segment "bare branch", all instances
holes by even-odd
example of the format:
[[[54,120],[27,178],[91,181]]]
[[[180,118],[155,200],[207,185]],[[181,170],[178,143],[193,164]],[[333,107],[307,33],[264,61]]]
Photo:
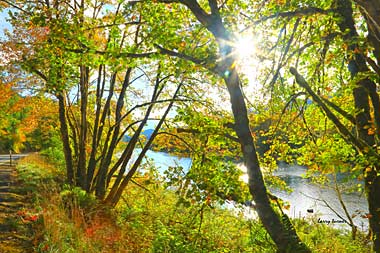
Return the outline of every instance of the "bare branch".
[[[311,199],[322,202],[324,203],[326,207],[327,207],[333,212],[342,220],[344,220],[347,224],[351,226],[352,225],[333,208],[328,204],[326,200],[312,197],[306,194],[302,193],[301,194]]]
[[[282,110],[279,120],[278,120],[274,130],[273,133],[272,138],[273,138],[275,133],[276,133],[279,126],[286,111],[293,101],[294,103],[298,97],[304,95],[308,95],[304,92],[300,92],[296,94],[293,94],[290,98],[288,102],[287,102]]]
[[[144,190],[148,192],[153,195],[154,195],[154,193],[144,186],[136,182],[134,179],[130,179],[130,181]]]

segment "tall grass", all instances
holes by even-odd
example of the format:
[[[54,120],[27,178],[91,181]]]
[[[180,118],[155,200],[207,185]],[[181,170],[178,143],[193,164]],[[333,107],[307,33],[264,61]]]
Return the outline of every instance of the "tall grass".
[[[19,174],[34,195],[35,209],[39,211],[42,216],[40,230],[35,232],[39,237],[36,246],[36,252],[110,253],[119,252],[172,252],[176,253],[197,252],[275,252],[274,244],[260,223],[254,220],[247,220],[217,206],[210,206],[205,203],[197,203],[187,206],[179,203],[179,199],[174,192],[163,188],[162,184],[146,175],[135,179],[136,184],[132,184],[127,188],[119,205],[113,209],[106,207],[78,188],[72,188],[64,185],[62,181],[63,171],[52,166],[45,158],[34,154],[19,163]],[[295,225],[302,240],[315,252],[370,252],[368,243],[363,240],[352,241],[349,234],[321,224],[312,225],[308,222],[301,220],[295,220]]]

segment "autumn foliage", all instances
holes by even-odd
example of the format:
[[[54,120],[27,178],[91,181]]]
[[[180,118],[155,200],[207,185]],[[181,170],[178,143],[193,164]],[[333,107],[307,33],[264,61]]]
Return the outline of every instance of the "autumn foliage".
[[[49,136],[56,125],[54,122],[54,116],[56,113],[56,107],[52,101],[42,96],[34,96],[22,93],[13,82],[4,83],[0,79],[0,89],[1,93],[0,100],[0,138],[1,142],[0,147],[0,152],[9,152],[9,150],[16,152],[38,150],[42,148],[44,142],[48,141]]]

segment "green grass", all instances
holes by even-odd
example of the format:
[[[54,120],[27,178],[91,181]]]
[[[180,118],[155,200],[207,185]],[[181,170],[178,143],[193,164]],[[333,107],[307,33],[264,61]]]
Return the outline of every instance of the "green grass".
[[[145,186],[149,191],[134,184],[128,186],[118,206],[113,209],[102,206],[93,198],[77,188],[64,187],[62,180],[63,176],[62,170],[57,169],[46,160],[39,156],[32,156],[20,162],[18,166],[19,174],[30,191],[34,194],[35,208],[42,216],[40,229],[37,233],[41,235],[35,251],[40,252],[105,252],[173,252],[177,253],[196,252],[275,252],[274,244],[260,223],[254,220],[247,220],[242,217],[238,217],[227,210],[216,207],[211,207],[203,203],[194,204],[187,206],[179,203],[179,198],[174,192],[164,189],[160,183],[151,179],[151,184]],[[361,234],[356,241],[352,241],[350,234],[322,224],[312,224],[303,220],[294,220],[295,226],[300,237],[314,252],[370,252],[369,245]],[[137,179],[137,183],[144,184],[144,179]]]

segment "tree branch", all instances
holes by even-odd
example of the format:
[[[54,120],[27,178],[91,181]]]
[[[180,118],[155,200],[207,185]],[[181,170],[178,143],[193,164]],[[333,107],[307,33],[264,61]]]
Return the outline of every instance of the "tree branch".
[[[198,64],[204,66],[205,62],[205,60],[199,59],[182,53],[176,52],[172,50],[166,49],[157,44],[154,44],[155,47],[160,50],[161,53],[167,55],[176,57],[193,62],[193,63]]]
[[[218,5],[216,0],[208,0],[209,5],[211,10],[211,14],[214,15],[218,15],[219,17],[219,10]]]
[[[179,99],[175,98],[175,99],[172,98],[170,99],[156,100],[152,102],[148,102],[136,105],[129,110],[116,122],[115,123],[112,127],[112,128],[121,123],[122,119],[123,120],[131,113],[135,110],[142,107],[149,106],[156,104],[162,103],[173,102],[185,102],[192,101],[189,99]]]
[[[33,72],[35,73],[45,81],[48,82],[48,78],[40,71],[35,68],[36,67],[30,66],[29,66],[32,71]]]
[[[287,109],[291,104],[293,102],[295,102],[298,97],[304,95],[308,95],[304,92],[300,92],[296,94],[294,94],[292,95],[289,100],[285,105],[283,109],[282,110],[279,120],[278,120],[273,132],[272,139],[276,133],[278,128]],[[299,116],[298,114],[297,117]]]
[[[347,112],[342,109],[338,106],[332,102],[325,98],[322,98],[325,103],[348,120],[354,125],[356,124],[355,118]]]
[[[28,13],[26,14],[31,15],[34,14],[30,12],[23,9],[15,4],[14,4],[11,2],[7,0],[0,0],[0,2],[3,2],[7,4],[13,8],[14,8],[24,13]]]
[[[338,131],[344,139],[353,145],[357,148],[359,152],[363,152],[366,148],[370,149],[372,147],[370,147],[365,143],[364,143],[351,134],[351,133],[340,121],[335,115],[327,106],[317,94],[312,90],[310,86],[304,78],[304,77],[300,75],[294,67],[290,67],[290,71],[295,77],[298,84],[307,91],[307,92],[313,99],[317,104],[325,113],[328,118],[333,122],[336,127]]]
[[[345,221],[347,224],[351,226],[351,224],[343,217],[333,208],[328,204],[326,200],[312,197],[306,194],[302,193],[301,194],[303,195],[314,200],[323,202],[326,206],[327,207],[333,212],[341,219]]]
[[[317,14],[328,14],[335,11],[333,10],[335,9],[329,9],[325,10],[317,7],[307,7],[309,8],[305,8],[293,11],[284,12],[280,12],[267,16],[262,17],[258,20],[254,20],[245,14],[241,12],[240,14],[249,19],[253,22],[253,26],[266,21],[270,19],[277,18],[282,17],[280,18],[291,17],[289,18],[307,16]]]
[[[148,52],[144,53],[119,53],[113,57],[119,57],[136,58],[148,58],[158,53],[156,52]],[[85,47],[84,49],[77,49],[67,48],[66,46],[65,50],[76,53],[84,53],[87,51],[91,51],[91,49],[84,45],[81,45]],[[105,55],[111,52],[96,50],[94,52],[97,54],[101,55]]]
[[[376,64],[376,62],[372,59],[369,57],[364,56],[367,62],[378,75],[380,76],[380,66]]]
[[[201,24],[203,25],[208,29],[213,22],[212,21],[211,15],[206,12],[199,4],[197,0],[179,0],[179,2],[180,2],[188,7],[196,17]]]
[[[86,31],[94,29],[106,28],[115,26],[124,25],[138,25],[143,23],[139,21],[131,21],[133,22],[128,22],[124,23],[116,24],[115,23],[102,25],[91,27],[84,29],[84,31]]]

